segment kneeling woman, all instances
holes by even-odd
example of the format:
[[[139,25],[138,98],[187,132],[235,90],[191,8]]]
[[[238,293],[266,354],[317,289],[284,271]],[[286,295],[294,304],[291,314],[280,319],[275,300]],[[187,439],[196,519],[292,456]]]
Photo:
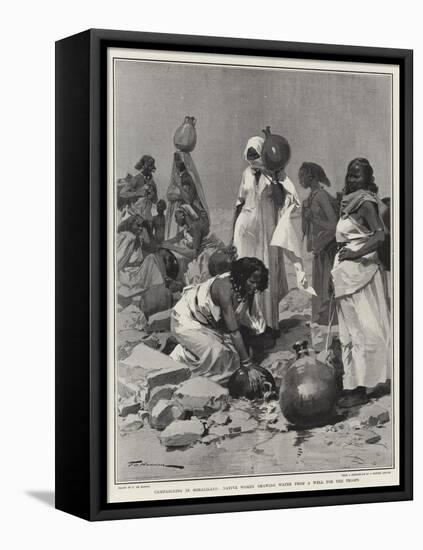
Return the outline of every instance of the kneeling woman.
[[[254,377],[260,377],[254,369],[240,331],[241,326],[249,328],[250,333],[261,334],[265,329],[265,321],[262,314],[257,308],[257,302],[254,298],[255,293],[264,291],[268,285],[268,270],[261,261],[255,258],[245,257],[232,262],[230,272],[218,275],[200,284],[186,288],[182,297],[172,310],[171,321],[171,329],[179,343],[170,356],[190,367],[194,375],[218,376],[224,378],[240,366],[251,369],[250,380],[255,383]]]

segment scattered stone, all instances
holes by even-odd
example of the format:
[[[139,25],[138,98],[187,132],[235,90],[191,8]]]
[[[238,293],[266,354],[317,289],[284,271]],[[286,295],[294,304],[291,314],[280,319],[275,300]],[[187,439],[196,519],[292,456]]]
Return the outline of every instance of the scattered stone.
[[[143,343],[140,343],[133,348],[131,355],[119,363],[119,375],[131,380],[146,380],[150,391],[155,387],[166,384],[177,384],[189,378],[190,374],[189,368],[173,360],[173,359],[157,350],[151,348]]]
[[[150,413],[159,400],[170,400],[173,396],[174,392],[177,387],[176,385],[166,384],[166,385],[155,387],[151,392],[148,402],[148,409]]]
[[[119,424],[120,431],[124,433],[130,433],[138,430],[143,427],[143,421],[138,414],[130,414],[120,421]]]
[[[151,348],[157,350],[161,348],[161,343],[160,339],[155,336],[154,334],[151,334],[145,338],[143,338],[142,343]]]
[[[194,443],[200,440],[205,430],[202,422],[197,418],[194,417],[189,420],[176,420],[169,425],[162,433],[160,436],[161,443],[167,447],[185,447]]]
[[[367,417],[367,425],[372,427],[389,422],[390,418],[390,415],[388,410],[381,406],[376,403],[372,403],[369,407],[366,407],[365,413]]]
[[[145,423],[147,421],[149,421],[150,415],[150,413],[149,412],[144,410],[140,410],[138,413],[139,418]]]
[[[211,426],[226,425],[230,423],[231,421],[230,415],[225,411],[218,411],[210,416],[208,419],[207,423],[209,427]]]
[[[186,381],[181,384],[174,394],[174,399],[180,403],[184,410],[191,411],[193,415],[200,417],[207,417],[216,411],[221,410],[228,400],[228,390],[209,379],[204,377],[197,377]]]
[[[150,392],[155,388],[159,386],[168,385],[176,385],[187,380],[191,376],[191,372],[189,368],[170,359],[173,363],[173,365],[159,370],[147,376],[147,381]]]
[[[128,343],[132,344],[141,342],[146,336],[147,334],[146,332],[134,329],[128,329],[124,330],[119,331],[119,341],[121,344]]]
[[[144,330],[147,325],[147,320],[145,316],[141,310],[135,305],[131,304],[117,313],[117,327],[116,327],[119,332],[129,329]]]
[[[201,439],[201,443],[208,445],[214,442],[216,442],[220,440],[220,436],[216,434],[210,434],[206,436],[205,436]]]
[[[381,436],[370,430],[359,430],[355,432],[355,435],[359,436],[360,438],[364,439],[365,443],[372,444],[379,442],[381,440]]]
[[[117,383],[117,391],[119,396],[123,398],[135,398],[139,391],[139,387],[135,384],[128,382],[124,379],[118,376]]]
[[[122,402],[118,407],[118,412],[121,417],[125,417],[131,414],[137,414],[139,410],[140,412],[141,406],[142,405],[138,402],[134,402],[130,403],[126,402]]]
[[[229,436],[230,432],[230,430],[229,425],[223,425],[217,426],[219,425],[215,425],[209,428],[209,436],[213,436],[217,439],[223,439],[228,436]]]
[[[375,435],[369,436],[366,440],[365,438],[366,443],[371,444],[373,444],[378,442],[381,440],[381,436],[377,434],[373,434]]]
[[[184,410],[181,408],[179,404],[171,400],[160,400],[154,407],[151,412],[150,419],[150,425],[154,428],[159,430],[163,430],[174,421],[182,418],[184,414]]]

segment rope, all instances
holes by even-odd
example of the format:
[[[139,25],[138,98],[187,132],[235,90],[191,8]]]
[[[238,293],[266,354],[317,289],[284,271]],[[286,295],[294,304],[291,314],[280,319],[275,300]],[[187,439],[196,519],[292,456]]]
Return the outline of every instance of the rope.
[[[334,301],[334,296],[332,293],[331,296],[329,306],[329,318],[328,331],[326,340],[326,344],[325,349],[326,347],[326,354],[328,351],[329,341],[331,333],[332,325],[335,312],[336,308],[334,306],[332,310],[332,306]]]

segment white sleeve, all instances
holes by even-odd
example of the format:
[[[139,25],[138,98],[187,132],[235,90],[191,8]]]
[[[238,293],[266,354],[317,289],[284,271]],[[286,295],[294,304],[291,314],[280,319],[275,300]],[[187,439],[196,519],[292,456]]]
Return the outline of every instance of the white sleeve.
[[[240,186],[236,203],[236,207],[237,206],[244,204],[246,198],[247,192],[245,184],[245,172],[244,170],[242,177]],[[244,199],[244,201],[243,201],[239,199]]]

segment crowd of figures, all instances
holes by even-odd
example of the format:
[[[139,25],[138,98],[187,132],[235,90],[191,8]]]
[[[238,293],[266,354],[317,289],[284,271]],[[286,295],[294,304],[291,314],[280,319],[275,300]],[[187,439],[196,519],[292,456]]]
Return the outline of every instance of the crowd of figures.
[[[257,359],[264,348],[271,346],[279,335],[279,302],[289,292],[284,262],[288,259],[295,265],[298,286],[312,295],[312,321],[321,325],[338,325],[343,359],[343,398],[345,406],[364,402],[372,392],[389,392],[390,368],[390,318],[387,273],[390,268],[390,199],[380,199],[370,163],[365,158],[355,158],[347,166],[344,190],[335,197],[326,190],[330,183],[322,167],[312,162],[303,162],[298,174],[298,183],[310,192],[303,204],[284,168],[270,171],[263,162],[262,153],[265,139],[256,135],[248,141],[243,155],[247,165],[242,175],[238,196],[234,198],[234,221],[231,241],[226,244],[210,231],[211,217],[201,180],[191,154],[196,142],[195,119],[187,117],[174,136],[175,150],[169,186],[165,197],[159,200],[154,174],[156,167],[153,156],[144,155],[136,165],[137,174],[119,180],[117,187],[117,238],[118,300],[124,306],[137,297],[146,322],[155,313],[170,309],[171,329],[177,343],[170,356],[189,366],[194,374],[215,377],[222,381],[241,366],[247,370],[252,384],[259,384],[262,375],[257,367]],[[311,283],[307,282],[302,262],[303,239],[313,258]],[[301,235],[293,218],[301,211],[302,229]]]

